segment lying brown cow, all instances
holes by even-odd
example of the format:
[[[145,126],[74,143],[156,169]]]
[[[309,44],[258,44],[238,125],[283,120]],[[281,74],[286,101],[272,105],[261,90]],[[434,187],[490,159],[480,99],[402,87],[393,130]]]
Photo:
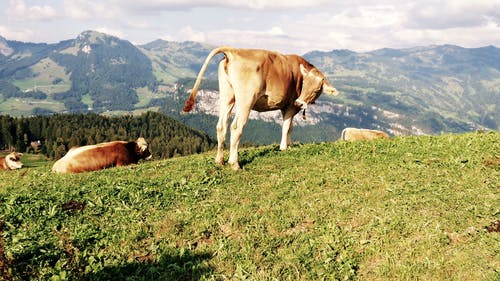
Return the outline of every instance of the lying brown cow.
[[[23,167],[23,163],[20,161],[20,157],[24,154],[21,153],[13,152],[4,157],[0,157],[0,170],[12,170],[19,169]]]
[[[75,173],[98,170],[115,166],[123,166],[131,164],[136,164],[139,160],[143,159],[147,160],[151,158],[151,154],[148,148],[148,145],[144,138],[138,138],[138,141],[116,141],[71,148],[66,155],[54,163],[52,171],[58,173]]]
[[[283,121],[282,136],[280,146],[281,151],[285,149],[291,144],[291,134],[293,118],[301,109],[305,109],[317,99],[323,91],[332,95],[338,95],[337,91],[320,71],[300,56],[294,55],[285,55],[275,52],[265,50],[239,49],[228,47],[222,47],[213,49],[206,59],[198,75],[196,82],[189,98],[186,102],[183,112],[188,112],[192,110],[200,82],[210,60],[220,52],[226,56],[220,61],[218,71],[220,97],[219,98],[219,117],[217,128],[218,147],[216,159],[216,163],[224,164],[223,148],[226,135],[229,117],[234,106],[236,106],[236,111],[234,119],[231,125],[230,154],[228,162],[234,170],[239,169],[237,149],[241,138],[243,128],[247,122],[251,110],[264,111],[281,110]]]
[[[341,136],[341,140],[347,141],[368,140],[384,138],[385,139],[390,139],[390,137],[387,133],[377,130],[362,129],[354,128],[346,128],[342,131]]]

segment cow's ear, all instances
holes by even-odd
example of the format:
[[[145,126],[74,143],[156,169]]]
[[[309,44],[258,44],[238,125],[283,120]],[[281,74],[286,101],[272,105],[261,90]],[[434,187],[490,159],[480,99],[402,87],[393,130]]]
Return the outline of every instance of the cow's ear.
[[[307,76],[308,72],[306,68],[305,68],[303,64],[300,64],[300,70],[303,76]]]

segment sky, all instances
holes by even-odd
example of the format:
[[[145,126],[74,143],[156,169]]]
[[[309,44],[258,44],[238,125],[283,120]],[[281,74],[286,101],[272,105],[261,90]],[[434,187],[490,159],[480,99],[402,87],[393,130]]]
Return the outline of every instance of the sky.
[[[148,43],[158,39],[173,41],[194,41],[214,45],[227,45],[235,47],[268,49],[286,53],[303,54],[312,50],[330,51],[336,49],[347,49],[359,52],[365,52],[383,48],[409,48],[419,46],[450,44],[471,48],[493,45],[500,48],[500,0],[453,0],[389,1],[351,0],[347,1],[327,0],[170,0],[149,0],[145,1],[113,0],[0,0],[0,35],[9,40],[52,43],[75,38],[83,31],[93,30],[113,35],[137,45]]]

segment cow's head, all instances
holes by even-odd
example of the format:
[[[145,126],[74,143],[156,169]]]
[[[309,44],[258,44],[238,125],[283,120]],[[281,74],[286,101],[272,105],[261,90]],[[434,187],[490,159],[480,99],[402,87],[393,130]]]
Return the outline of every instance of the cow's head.
[[[17,169],[19,169],[23,167],[23,163],[20,161],[20,157],[23,155],[22,153],[12,152],[5,157],[5,162],[7,167],[12,170]]]
[[[143,159],[148,160],[152,158],[152,154],[150,152],[148,148],[148,145],[146,141],[143,137],[139,137],[136,142],[136,151],[139,158]]]
[[[302,109],[306,109],[308,105],[313,103],[320,95],[323,92],[330,95],[338,95],[339,93],[327,80],[325,76],[317,69],[313,67],[312,69],[308,70],[300,63],[300,70],[303,77],[302,87],[301,92],[299,98],[295,102],[295,106],[299,107]]]

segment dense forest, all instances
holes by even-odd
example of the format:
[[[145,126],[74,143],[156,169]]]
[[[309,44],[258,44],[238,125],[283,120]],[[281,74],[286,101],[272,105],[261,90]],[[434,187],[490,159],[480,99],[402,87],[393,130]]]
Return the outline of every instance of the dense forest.
[[[185,155],[207,151],[213,148],[215,141],[202,132],[191,128],[161,113],[148,112],[138,116],[107,117],[96,114],[57,114],[49,116],[40,116],[15,118],[10,116],[0,116],[0,149],[9,150],[15,150],[19,152],[29,152],[42,153],[51,159],[60,159],[71,147],[86,145],[115,140],[135,140],[139,137],[144,137],[148,142],[154,158],[167,158],[178,155]],[[41,145],[37,146],[39,140]]]

